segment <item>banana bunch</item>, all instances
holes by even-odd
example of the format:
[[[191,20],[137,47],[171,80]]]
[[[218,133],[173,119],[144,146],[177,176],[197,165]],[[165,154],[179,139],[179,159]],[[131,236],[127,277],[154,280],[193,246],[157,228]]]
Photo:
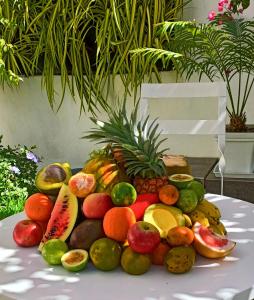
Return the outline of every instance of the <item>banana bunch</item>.
[[[198,222],[204,226],[211,228],[214,232],[222,235],[226,235],[226,231],[225,227],[221,221],[220,222],[221,214],[219,208],[214,204],[205,199],[199,203],[195,209],[195,210],[188,214],[193,224],[196,222]]]
[[[221,214],[219,208],[214,204],[205,199],[199,203],[196,208],[198,210],[205,214],[205,215],[208,219],[210,224],[214,224],[215,225],[219,223],[220,222]]]

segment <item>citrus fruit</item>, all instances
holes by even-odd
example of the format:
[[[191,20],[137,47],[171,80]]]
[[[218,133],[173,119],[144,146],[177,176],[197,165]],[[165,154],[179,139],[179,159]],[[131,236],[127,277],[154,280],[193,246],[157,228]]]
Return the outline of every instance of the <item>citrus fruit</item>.
[[[168,241],[169,245],[174,246],[189,245],[193,242],[194,238],[194,235],[192,230],[187,227],[183,226],[178,226],[173,228],[172,228],[168,231],[167,238],[167,243]]]
[[[40,193],[36,193],[32,195],[26,200],[24,209],[27,216],[29,218],[35,221],[40,221],[44,222],[49,220],[54,205],[52,201],[47,195]]]
[[[151,265],[151,260],[149,255],[147,254],[142,254],[134,252],[130,247],[127,247],[124,251],[121,258],[121,265],[124,271],[132,275],[139,275],[143,274],[148,271]]]
[[[217,234],[210,229],[204,226],[197,222],[196,222],[193,227],[194,235],[195,236],[194,241],[194,246],[197,252],[201,255],[208,258],[219,258],[224,257],[229,254],[230,254],[236,244],[234,241],[229,240],[226,236]]]
[[[94,174],[87,174],[81,171],[71,177],[68,183],[70,189],[72,193],[76,196],[80,198],[83,198],[94,191],[96,187],[96,179]]]
[[[64,268],[68,270],[73,272],[77,272],[83,270],[86,266],[89,258],[88,253],[86,250],[80,249],[75,249],[67,252],[61,257],[61,262]]]
[[[191,189],[192,190],[196,193],[198,200],[198,202],[201,202],[204,198],[205,193],[205,189],[202,183],[198,181],[194,180],[195,181],[191,181],[187,186],[187,189]]]
[[[165,258],[168,252],[171,248],[167,243],[162,241],[159,244],[151,254],[151,258],[152,264],[157,265],[163,265],[164,263]]]
[[[43,245],[42,250],[42,255],[46,262],[51,265],[57,265],[61,264],[61,257],[68,251],[68,247],[66,243],[63,241],[59,239],[52,239],[50,240],[49,240]]]
[[[165,185],[159,189],[159,198],[163,203],[168,205],[172,205],[176,203],[179,197],[179,192],[177,188],[173,185]]]
[[[198,199],[196,194],[193,190],[185,189],[181,189],[180,192],[179,200],[177,201],[176,206],[182,210],[182,212],[187,213],[189,213],[193,211],[196,207],[198,203]]]
[[[136,219],[133,211],[128,207],[114,207],[109,210],[106,213],[103,220],[103,228],[106,236],[113,239],[117,241],[124,242],[127,238],[127,233],[130,226],[136,222]]]
[[[137,197],[137,194],[135,189],[134,186],[129,183],[125,182],[120,182],[113,187],[111,194],[113,204],[117,206],[126,206],[130,205],[134,203]]]
[[[183,273],[187,272],[191,269],[195,262],[196,254],[194,249],[190,246],[178,246],[180,247],[175,247],[170,250],[167,254],[165,258],[165,263],[168,271],[172,273]]]
[[[188,174],[174,174],[169,177],[169,182],[174,185],[179,189],[181,189],[186,188],[189,183],[194,180],[194,177]]]
[[[89,253],[92,262],[97,269],[104,271],[109,271],[114,269],[120,264],[121,252],[121,246],[115,241],[111,239],[107,238],[102,238],[95,241],[90,248]]]

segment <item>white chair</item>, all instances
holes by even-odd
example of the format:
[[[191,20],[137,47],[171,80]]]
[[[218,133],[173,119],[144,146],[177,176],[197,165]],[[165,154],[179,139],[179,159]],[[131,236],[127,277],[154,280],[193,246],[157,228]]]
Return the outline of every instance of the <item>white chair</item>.
[[[142,84],[141,89],[140,105],[139,109],[141,116],[145,118],[149,114],[149,101],[154,100],[158,101],[158,105],[161,99],[168,100],[173,99],[177,99],[177,102],[187,98],[194,98],[206,101],[208,97],[217,98],[217,118],[210,120],[202,119],[196,120],[184,119],[185,120],[176,119],[178,120],[160,119],[158,115],[158,122],[163,134],[174,134],[208,135],[212,135],[217,137],[218,150],[220,154],[218,165],[221,178],[221,195],[223,195],[223,175],[225,167],[224,148],[225,150],[225,136],[226,114],[226,86],[224,82],[214,82],[204,83],[197,82],[193,83],[185,83],[149,84]],[[149,124],[147,126],[144,133],[145,133]]]

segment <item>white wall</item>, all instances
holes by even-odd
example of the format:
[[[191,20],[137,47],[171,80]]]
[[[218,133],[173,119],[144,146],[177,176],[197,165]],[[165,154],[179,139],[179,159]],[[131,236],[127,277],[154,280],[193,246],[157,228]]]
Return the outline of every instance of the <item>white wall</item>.
[[[25,79],[18,90],[6,88],[0,91],[0,134],[4,135],[4,144],[17,145],[15,144],[28,145],[37,145],[38,149],[38,153],[44,157],[43,164],[58,161],[69,161],[73,167],[77,167],[82,166],[84,162],[88,157],[89,152],[96,146],[90,142],[81,138],[92,126],[88,115],[83,114],[79,117],[79,103],[74,103],[69,94],[67,93],[62,107],[58,113],[53,112],[49,105],[45,92],[41,90],[40,76],[35,78]],[[171,153],[193,156],[217,156],[217,149],[214,140],[204,137],[195,140],[170,136],[167,145],[170,149]],[[200,21],[206,19],[207,11],[217,6],[217,1],[206,0],[193,0],[192,8],[185,11]],[[247,108],[247,117],[250,122],[254,124],[254,92],[253,90]],[[123,89],[118,78],[118,82],[114,85],[118,88],[115,92],[111,92],[110,96],[113,100],[117,94],[121,96]],[[175,77],[174,73],[163,73],[163,82],[175,82]],[[59,77],[56,77],[56,86],[58,90],[60,86]],[[129,98],[129,106],[132,107],[133,103],[133,99]],[[102,112],[101,118],[106,117]],[[172,110],[172,106],[167,109]]]

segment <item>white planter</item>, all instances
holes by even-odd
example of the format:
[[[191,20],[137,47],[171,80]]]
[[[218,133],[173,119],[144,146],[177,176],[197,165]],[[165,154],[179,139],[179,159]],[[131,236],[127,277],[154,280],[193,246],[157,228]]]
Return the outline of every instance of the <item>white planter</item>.
[[[249,133],[226,133],[226,140],[225,155],[226,165],[225,174],[231,174],[237,176],[237,174],[242,175],[250,176],[254,176],[254,132]]]

